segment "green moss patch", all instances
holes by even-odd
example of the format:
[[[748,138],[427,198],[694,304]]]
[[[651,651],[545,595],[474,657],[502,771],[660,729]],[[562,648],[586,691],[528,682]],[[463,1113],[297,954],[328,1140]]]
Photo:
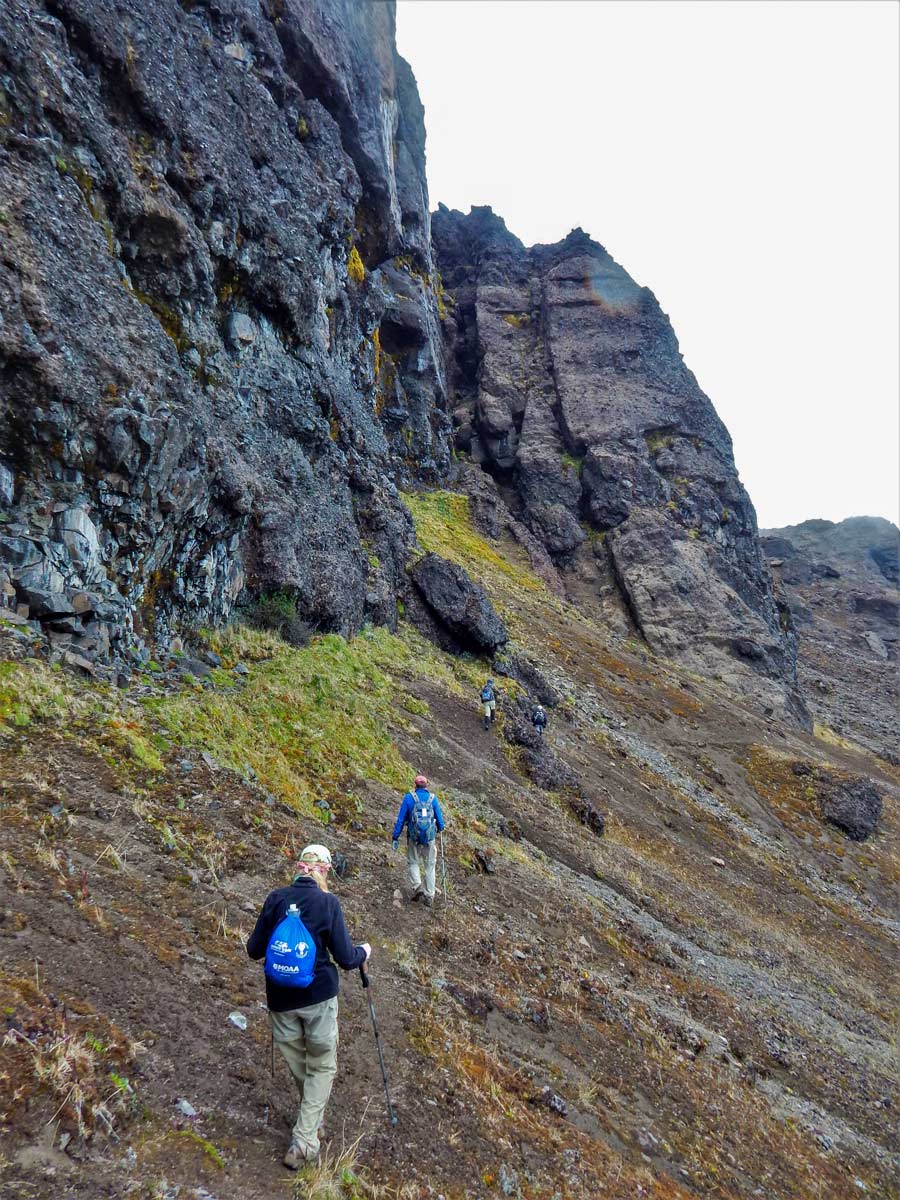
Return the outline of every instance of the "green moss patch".
[[[468,496],[446,491],[406,493],[403,498],[413,517],[418,540],[424,551],[432,551],[462,566],[475,578],[514,586],[518,590],[539,594],[546,594],[546,586],[529,567],[515,561],[511,555],[501,553],[476,531],[472,522]]]

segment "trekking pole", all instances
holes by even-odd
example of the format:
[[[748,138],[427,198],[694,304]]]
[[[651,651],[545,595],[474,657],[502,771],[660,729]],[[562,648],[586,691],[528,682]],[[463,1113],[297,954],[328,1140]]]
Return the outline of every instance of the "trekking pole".
[[[397,1116],[391,1101],[388,1078],[384,1061],[380,1035],[378,1028],[367,969],[364,962],[359,968],[363,987],[366,991],[373,1029],[375,1037],[378,1058],[383,1079],[389,1119],[391,1126],[397,1126]]]
[[[446,908],[447,901],[446,869],[443,838],[443,831],[441,830],[439,835],[440,839],[441,864],[442,878],[442,884],[444,903]]]
[[[274,1080],[274,1031],[270,1026],[270,1068],[271,1076]]]

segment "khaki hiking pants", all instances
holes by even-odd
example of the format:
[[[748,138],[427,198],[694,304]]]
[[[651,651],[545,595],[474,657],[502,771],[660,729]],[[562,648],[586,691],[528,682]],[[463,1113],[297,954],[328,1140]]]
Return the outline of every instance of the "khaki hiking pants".
[[[482,701],[484,717],[493,720],[495,717],[496,703],[494,699],[489,701]]]
[[[314,1158],[319,1152],[319,1133],[337,1069],[338,1025],[338,998],[333,998],[299,1009],[269,1013],[274,1039],[296,1083],[301,1099],[298,1116],[292,1131],[292,1140],[301,1144],[308,1158]]]
[[[424,894],[433,899],[435,895],[435,874],[437,855],[437,840],[436,838],[427,845],[420,845],[409,840],[407,851],[408,879],[411,895],[423,891],[421,872],[424,871],[425,880],[424,887]]]

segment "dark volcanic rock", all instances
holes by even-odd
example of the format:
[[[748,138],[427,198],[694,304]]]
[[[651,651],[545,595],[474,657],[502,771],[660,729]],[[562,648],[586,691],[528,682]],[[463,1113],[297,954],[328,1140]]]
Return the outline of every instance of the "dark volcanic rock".
[[[882,798],[872,781],[864,777],[845,779],[835,778],[819,773],[816,781],[819,798],[824,818],[847,834],[853,840],[862,841],[876,831],[882,810]]]
[[[236,0],[191,5],[169,0],[123,7],[112,0],[9,0],[0,7],[0,199],[3,251],[0,267],[0,500],[9,514],[0,559],[17,588],[67,596],[86,588],[108,602],[98,615],[115,652],[136,641],[166,641],[175,620],[221,621],[239,596],[283,592],[296,599],[299,614],[321,628],[353,631],[366,619],[393,622],[413,533],[396,484],[440,480],[450,467],[449,434],[425,181],[423,115],[409,67],[395,54],[393,5],[301,0],[265,5]]]
[[[816,519],[792,527],[762,532],[762,547],[769,560],[780,598],[790,609],[797,632],[799,676],[804,695],[813,713],[822,723],[886,757],[894,756],[900,740],[900,676],[896,670],[900,645],[900,602],[896,566],[900,552],[900,529],[881,518],[858,517],[835,523]]]
[[[416,539],[399,488],[453,482],[470,494],[479,528],[512,533],[557,595],[570,584],[657,649],[779,705],[794,678],[789,616],[773,602],[750,504],[735,474],[728,434],[681,360],[673,332],[655,299],[580,230],[558,245],[525,249],[488,209],[435,215],[435,255],[424,168],[424,116],[410,68],[395,52],[393,5],[316,0],[119,3],[114,0],[8,0],[0,9],[0,500],[7,518],[0,541],[0,594],[8,607],[51,595],[75,649],[123,662],[199,622],[219,624],[236,605],[286,597],[302,627],[351,633],[368,620],[393,624]],[[454,599],[447,571],[426,584],[466,644],[493,650],[506,633],[473,591]],[[439,264],[456,306],[440,286]]]
[[[590,581],[596,595],[618,607],[620,623],[642,635],[655,649],[755,693],[768,704],[803,714],[794,694],[794,636],[775,602],[758,540],[754,510],[737,476],[729,435],[682,360],[672,328],[651,292],[635,284],[601,247],[578,229],[557,245],[525,248],[488,208],[476,208],[467,216],[441,208],[432,218],[436,258],[444,281],[456,301],[447,362],[458,448],[491,473],[518,507],[516,513],[559,565]]]
[[[483,588],[474,583],[463,568],[430,552],[417,562],[410,571],[411,577],[429,610],[463,648],[493,653],[508,641],[507,629],[495,612]]]
[[[590,801],[584,798],[579,797],[569,800],[569,807],[580,822],[588,828],[597,836],[603,836],[605,829],[605,818]]]

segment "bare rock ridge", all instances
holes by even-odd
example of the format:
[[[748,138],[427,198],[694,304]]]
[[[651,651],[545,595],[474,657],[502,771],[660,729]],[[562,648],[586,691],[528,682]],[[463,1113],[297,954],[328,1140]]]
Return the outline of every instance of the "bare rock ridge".
[[[758,539],[755,512],[736,472],[729,435],[681,357],[673,330],[650,290],[638,286],[606,251],[578,229],[557,245],[525,248],[489,208],[475,208],[468,216],[442,208],[433,217],[433,238],[442,280],[455,299],[455,329],[447,360],[458,446],[492,475],[505,499],[560,566],[593,582],[599,592],[617,600],[622,619],[659,651],[732,682],[751,672],[770,683],[771,704],[779,707],[794,678],[795,648],[788,607],[776,605]]]
[[[772,710],[798,707],[790,614],[774,600],[750,502],[735,472],[729,436],[682,360],[672,328],[656,301],[583,232],[528,251],[489,209],[449,213],[429,214],[424,165],[424,117],[412,73],[394,49],[394,6],[338,0],[290,0],[261,6],[241,0],[125,6],[112,0],[9,0],[0,13],[0,310],[0,492],[6,518],[0,541],[4,601],[66,649],[104,660],[142,658],[190,624],[222,622],[237,603],[284,591],[313,626],[350,633],[367,621],[393,624],[398,598],[409,595],[414,533],[399,491],[408,486],[465,486],[466,455],[490,474],[499,499],[552,559],[574,598],[586,597],[657,650],[731,683],[745,680]]]

